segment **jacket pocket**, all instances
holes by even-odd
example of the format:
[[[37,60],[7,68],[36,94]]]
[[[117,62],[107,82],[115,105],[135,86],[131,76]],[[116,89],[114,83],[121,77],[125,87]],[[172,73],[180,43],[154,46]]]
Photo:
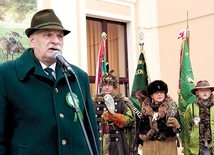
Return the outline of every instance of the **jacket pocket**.
[[[28,147],[27,146],[19,145],[18,148],[18,155],[28,155]]]

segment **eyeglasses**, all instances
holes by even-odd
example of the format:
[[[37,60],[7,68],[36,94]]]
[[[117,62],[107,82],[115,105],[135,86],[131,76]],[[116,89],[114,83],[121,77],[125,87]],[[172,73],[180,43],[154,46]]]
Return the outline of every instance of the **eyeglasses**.
[[[157,91],[152,94],[164,94],[166,92],[164,91]]]

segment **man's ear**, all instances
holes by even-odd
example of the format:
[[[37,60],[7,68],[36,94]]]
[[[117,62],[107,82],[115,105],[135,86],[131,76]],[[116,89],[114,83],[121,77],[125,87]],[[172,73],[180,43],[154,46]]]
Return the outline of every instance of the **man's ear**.
[[[34,48],[35,47],[34,42],[34,36],[32,34],[29,38],[29,41],[30,47]]]

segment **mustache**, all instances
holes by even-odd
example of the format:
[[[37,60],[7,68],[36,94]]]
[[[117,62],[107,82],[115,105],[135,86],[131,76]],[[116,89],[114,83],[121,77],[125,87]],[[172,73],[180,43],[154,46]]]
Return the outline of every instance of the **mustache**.
[[[49,49],[47,50],[52,49],[57,50],[61,52],[62,50],[62,48],[58,45],[50,44],[50,46],[49,44],[47,48]]]

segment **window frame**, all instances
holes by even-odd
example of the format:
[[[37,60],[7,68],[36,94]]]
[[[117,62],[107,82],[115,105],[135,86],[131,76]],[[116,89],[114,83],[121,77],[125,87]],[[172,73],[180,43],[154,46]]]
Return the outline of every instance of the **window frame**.
[[[104,31],[108,36],[107,24],[111,23],[112,24],[116,24],[124,26],[124,51],[125,49],[124,58],[124,63],[125,77],[119,76],[118,75],[119,80],[119,84],[120,86],[124,86],[123,91],[120,90],[120,93],[124,93],[123,95],[127,96],[128,98],[129,94],[129,83],[128,64],[128,60],[127,43],[127,27],[126,23],[119,22],[115,21],[105,20],[106,19],[101,19],[90,17],[86,17],[86,20],[94,21],[102,23],[101,24],[101,28],[103,33]],[[96,75],[89,75],[89,78],[90,84],[95,84]],[[109,58],[108,51],[108,38],[106,41],[105,51],[106,53],[106,60],[108,63],[108,56]],[[89,59],[88,61],[90,61]]]

